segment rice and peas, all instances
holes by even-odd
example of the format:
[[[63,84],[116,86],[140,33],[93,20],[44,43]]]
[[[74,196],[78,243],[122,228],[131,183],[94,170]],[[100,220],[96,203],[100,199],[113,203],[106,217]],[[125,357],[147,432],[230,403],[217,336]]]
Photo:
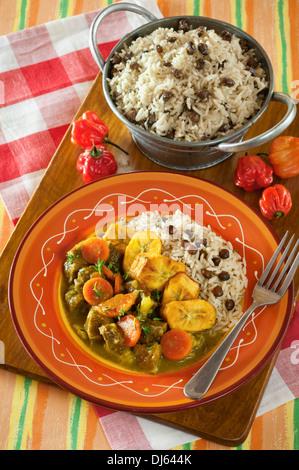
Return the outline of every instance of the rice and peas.
[[[108,81],[112,97],[118,110],[132,122],[150,132],[172,139],[193,142],[217,138],[233,132],[248,122],[262,106],[268,86],[263,69],[245,39],[241,39],[226,31],[219,34],[212,30],[201,27],[194,30],[182,19],[177,30],[166,28],[159,28],[147,36],[138,38],[111,59],[113,66]]]
[[[147,211],[138,216],[128,220],[120,219],[119,223],[127,226],[136,231],[142,231],[151,230],[159,236],[162,242],[162,254],[186,265],[186,272],[189,276],[200,284],[200,298],[209,302],[216,308],[216,325],[212,328],[213,332],[222,331],[224,332],[233,327],[242,314],[244,296],[247,285],[246,269],[245,262],[234,248],[230,242],[226,241],[212,230],[210,226],[200,226],[187,215],[178,210],[172,215],[162,215],[157,211],[153,212]],[[226,276],[221,275],[226,272]]]
[[[226,31],[219,34],[203,27],[194,30],[182,19],[177,31],[172,28],[159,28],[146,37],[139,37],[112,58],[113,67],[111,73],[112,78],[108,79],[110,90],[116,106],[130,121],[150,132],[172,139],[191,142],[210,140],[233,132],[242,126],[257,113],[263,103],[268,84],[265,78],[265,73],[246,41]],[[119,222],[137,231],[152,230],[162,239],[162,254],[186,265],[188,275],[200,284],[200,297],[213,305],[216,309],[217,319],[213,331],[226,331],[235,325],[242,313],[244,295],[247,285],[245,260],[242,260],[231,244],[212,231],[210,227],[202,227],[178,211],[173,215],[163,216],[157,212],[145,212],[129,221],[123,220]]]

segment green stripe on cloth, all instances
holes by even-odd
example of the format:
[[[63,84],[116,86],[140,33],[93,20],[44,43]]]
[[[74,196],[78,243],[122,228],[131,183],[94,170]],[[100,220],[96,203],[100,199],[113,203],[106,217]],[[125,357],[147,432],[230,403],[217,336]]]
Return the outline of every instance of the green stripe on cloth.
[[[70,450],[77,450],[78,446],[78,436],[79,424],[81,413],[81,399],[77,397],[74,397],[74,400],[72,406],[70,420],[69,427],[70,425]]]
[[[67,0],[60,0],[59,9],[59,18],[65,18],[67,17],[68,7],[69,1]]]
[[[284,23],[284,0],[278,0],[277,6],[278,10],[279,26],[281,39],[282,53],[282,75],[281,79],[282,83],[282,92],[287,93],[288,93],[287,72],[287,46],[285,30]]]
[[[235,3],[235,7],[236,11],[235,16],[235,23],[238,28],[243,29],[242,9],[242,7],[244,3],[242,0],[236,0]]]
[[[194,0],[193,3],[193,15],[198,16],[199,16],[200,12],[200,0]]]
[[[299,450],[299,398],[298,398],[294,400],[293,419],[293,426],[294,436],[293,449],[295,450]]]
[[[32,382],[32,380],[28,378],[24,378],[24,399],[20,414],[17,436],[15,441],[14,450],[20,450],[21,448],[23,435],[24,427],[25,420],[28,403],[30,389]]]
[[[17,30],[22,30],[25,28],[27,12],[27,4],[28,0],[22,0],[21,2],[21,6],[19,14],[19,22],[17,26]]]
[[[191,447],[192,443],[187,443],[183,445],[182,444],[182,449],[185,450],[191,450]]]

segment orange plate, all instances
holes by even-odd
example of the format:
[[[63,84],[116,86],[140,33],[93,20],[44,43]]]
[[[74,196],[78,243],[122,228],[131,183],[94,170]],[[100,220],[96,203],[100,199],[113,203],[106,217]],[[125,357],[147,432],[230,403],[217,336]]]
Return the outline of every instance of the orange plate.
[[[11,271],[9,285],[9,296],[11,315],[17,334],[28,353],[51,379],[65,389],[93,403],[117,409],[145,413],[159,413],[186,409],[213,401],[242,386],[262,369],[280,345],[289,323],[292,311],[293,286],[278,304],[257,310],[235,342],[208,393],[199,401],[187,399],[183,392],[184,386],[198,368],[198,364],[179,371],[155,376],[123,370],[96,357],[74,337],[64,319],[59,298],[59,286],[65,254],[73,245],[94,232],[96,227],[121,216],[132,216],[138,211],[158,209],[165,213],[179,207],[184,212],[187,207],[195,214],[202,207],[204,224],[209,225],[220,235],[231,243],[246,260],[248,281],[244,310],[251,304],[253,286],[278,244],[277,237],[271,228],[258,213],[233,194],[211,182],[188,176],[164,172],[138,172],[113,176],[84,186],[63,197],[40,216],[25,236],[16,254]]]

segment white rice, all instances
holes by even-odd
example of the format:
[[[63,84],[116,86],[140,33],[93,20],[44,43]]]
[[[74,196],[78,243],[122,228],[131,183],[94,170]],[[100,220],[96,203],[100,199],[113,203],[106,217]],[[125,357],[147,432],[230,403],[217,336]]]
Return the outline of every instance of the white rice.
[[[187,215],[178,210],[172,215],[163,216],[158,212],[145,212],[141,215],[133,218],[128,221],[120,219],[119,223],[126,225],[136,231],[149,230],[153,231],[161,238],[162,244],[162,254],[185,264],[187,269],[187,274],[200,284],[200,297],[209,302],[216,308],[216,323],[213,331],[220,330],[224,332],[234,326],[242,313],[244,296],[247,285],[246,268],[245,263],[240,256],[234,249],[231,243],[225,240],[212,231],[210,227],[200,226]],[[195,240],[192,244],[197,240],[207,238],[207,247],[203,246],[207,254],[206,258],[202,255],[199,260],[198,254],[190,254],[181,244],[182,239],[187,240],[191,238],[186,235],[186,230],[191,230],[195,235]],[[219,257],[219,251],[224,248],[229,249],[229,258],[221,260],[219,265],[215,266],[212,260],[215,257]],[[223,296],[216,298],[212,291],[215,286],[221,286],[223,291]],[[230,279],[226,281],[219,280],[218,275],[223,271],[227,271],[230,275]],[[225,306],[226,299],[232,299],[235,304],[234,308],[229,311]],[[210,279],[206,279],[202,274],[202,269],[207,269],[215,275]],[[173,235],[169,235],[169,227],[171,225],[176,229]]]
[[[122,59],[121,63],[114,65],[114,75],[108,80],[112,96],[119,111],[124,114],[134,110],[136,114],[134,123],[142,126],[147,130],[160,136],[170,136],[176,140],[193,142],[203,140],[208,140],[228,134],[243,126],[261,108],[264,98],[260,92],[268,87],[264,72],[259,64],[254,70],[247,66],[248,59],[254,57],[254,50],[243,51],[238,39],[234,34],[230,42],[224,39],[213,30],[206,30],[200,38],[194,30],[186,32],[165,28],[159,28],[146,37],[139,37],[118,54]],[[202,89],[208,90],[211,96],[204,101],[200,100],[197,94]],[[207,44],[209,55],[202,55],[198,48],[199,43]],[[192,41],[197,51],[192,55],[187,54],[187,44]],[[204,70],[197,70],[195,64],[198,59],[204,59],[205,65]],[[222,82],[223,77],[233,79],[234,83],[232,87],[225,86]],[[183,79],[178,79],[173,74],[171,69],[177,69],[183,72]],[[164,101],[162,95],[166,90],[174,95],[168,101]],[[218,131],[223,124],[229,124],[231,128],[227,132]],[[199,122],[194,122],[190,117],[192,111],[199,115]],[[150,115],[154,115],[154,124],[150,127],[146,121]],[[133,57],[125,62],[124,57],[127,52],[133,52]],[[167,41],[167,36],[175,37],[176,41],[172,43]],[[156,49],[157,44],[161,46],[163,50],[160,54]],[[131,64],[138,63],[138,68],[132,70]],[[164,62],[171,62],[171,66],[165,67]]]

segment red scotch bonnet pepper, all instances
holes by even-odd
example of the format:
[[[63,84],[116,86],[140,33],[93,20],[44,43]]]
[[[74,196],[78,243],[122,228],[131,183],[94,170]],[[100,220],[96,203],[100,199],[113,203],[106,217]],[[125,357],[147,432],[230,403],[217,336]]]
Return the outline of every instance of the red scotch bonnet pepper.
[[[113,155],[108,151],[104,145],[95,145],[92,147],[88,148],[78,157],[77,164],[77,169],[82,175],[83,181],[86,183],[114,174],[117,170],[117,164]]]
[[[277,184],[267,188],[263,191],[262,196],[259,201],[260,210],[263,215],[270,220],[277,220],[287,215],[290,210],[292,206],[292,201],[290,192],[281,184]]]
[[[250,192],[259,189],[267,187],[273,182],[273,168],[262,160],[259,155],[245,155],[238,160],[237,167],[234,174],[234,182],[236,186],[242,187],[245,191]]]
[[[72,125],[71,141],[85,149],[99,144],[106,143],[112,145],[116,147],[125,153],[128,154],[127,152],[117,145],[108,139],[109,129],[106,123],[100,119],[96,113],[92,111],[86,111],[79,119],[74,121]]]

